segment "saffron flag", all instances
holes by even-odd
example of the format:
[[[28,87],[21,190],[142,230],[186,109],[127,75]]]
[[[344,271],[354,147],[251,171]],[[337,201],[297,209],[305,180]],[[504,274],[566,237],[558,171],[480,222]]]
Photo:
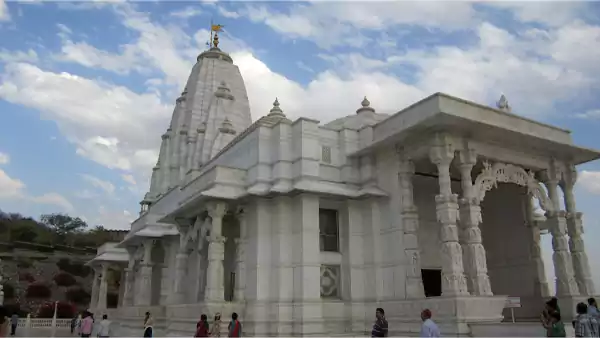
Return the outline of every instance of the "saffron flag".
[[[222,30],[223,26],[224,25],[220,25],[218,24],[216,25],[211,25],[211,30],[216,32],[220,32]]]

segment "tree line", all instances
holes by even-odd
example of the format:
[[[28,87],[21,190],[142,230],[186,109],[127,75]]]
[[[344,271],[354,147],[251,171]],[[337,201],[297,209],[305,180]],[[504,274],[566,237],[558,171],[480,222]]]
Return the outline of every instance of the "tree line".
[[[100,225],[91,228],[83,219],[60,213],[44,214],[40,216],[39,220],[16,213],[5,213],[0,210],[0,242],[12,243],[16,241],[47,245],[61,245],[75,247],[91,247],[95,248],[103,244],[111,239],[109,231]]]

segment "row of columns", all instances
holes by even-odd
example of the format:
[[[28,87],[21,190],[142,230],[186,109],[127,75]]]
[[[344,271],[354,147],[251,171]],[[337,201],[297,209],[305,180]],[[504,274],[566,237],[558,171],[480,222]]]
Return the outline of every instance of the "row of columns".
[[[227,203],[219,201],[207,203],[207,209],[208,219],[206,219],[210,232],[208,239],[208,253],[207,257],[208,265],[206,269],[205,301],[219,302],[225,300],[224,275],[224,268],[223,264],[225,251],[225,243],[227,239],[222,234],[223,218],[227,211]],[[183,230],[180,236],[180,244],[175,259],[175,267],[173,288],[168,299],[170,304],[181,304],[186,303],[186,280],[189,258],[192,248],[191,244],[192,240],[204,241],[201,235],[191,240]],[[246,244],[246,229],[243,209],[236,212],[240,225],[240,238],[236,238],[236,257],[235,300],[244,300],[245,272],[244,252]],[[150,300],[152,271],[151,253],[153,241],[148,240],[144,242],[144,255],[140,266],[139,287],[135,297],[141,300]],[[135,282],[135,275],[134,271],[135,261],[134,254],[130,251],[130,258],[128,266],[125,270],[125,277],[124,306],[134,306],[133,286]],[[188,228],[188,231],[198,231],[198,227]],[[148,305],[136,301],[137,305]],[[204,222],[198,218],[197,222]]]
[[[483,245],[479,225],[483,221],[477,193],[473,191],[472,170],[477,162],[477,153],[466,144],[463,149],[456,149],[453,145],[453,141],[448,135],[437,135],[435,141],[429,150],[429,159],[436,165],[438,172],[439,194],[435,196],[437,219],[441,226],[442,296],[460,296],[464,295],[491,296],[492,292],[487,268],[486,253]],[[573,189],[576,179],[576,172],[573,166],[568,173],[560,172],[554,162],[546,173],[545,182],[553,208],[547,215],[553,240],[553,258],[557,287],[557,296],[591,295],[595,292],[582,237],[581,213],[576,211]],[[414,204],[412,180],[414,173],[414,164],[406,152],[400,147],[399,152],[399,183],[401,199],[401,214],[404,225],[404,243],[406,260],[409,265],[406,274],[406,293],[408,298],[420,298],[424,295],[420,272],[420,258],[417,235],[419,226],[417,209]],[[452,192],[450,172],[450,166],[455,157],[455,150],[459,150],[458,163],[461,174],[462,198]],[[563,189],[566,212],[560,210],[560,203],[557,190],[558,185]],[[534,260],[542,260],[538,241],[538,248],[532,254]],[[534,239],[539,237],[539,228],[537,234],[533,232]],[[540,278],[540,283],[544,284],[544,279]]]

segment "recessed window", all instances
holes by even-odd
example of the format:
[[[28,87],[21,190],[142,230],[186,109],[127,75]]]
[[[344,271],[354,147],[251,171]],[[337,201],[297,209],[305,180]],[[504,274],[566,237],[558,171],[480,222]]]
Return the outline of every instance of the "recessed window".
[[[331,163],[331,148],[327,146],[322,146],[322,162],[329,164]]]
[[[326,252],[339,252],[339,236],[338,211],[333,209],[319,209],[319,220],[320,242],[320,250]]]

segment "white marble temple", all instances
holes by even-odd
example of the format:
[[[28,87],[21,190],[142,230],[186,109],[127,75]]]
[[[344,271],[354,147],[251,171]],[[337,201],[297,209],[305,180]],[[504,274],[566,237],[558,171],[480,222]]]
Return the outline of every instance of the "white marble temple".
[[[582,216],[576,209],[573,191],[577,165],[600,158],[599,152],[575,146],[568,131],[514,115],[504,95],[494,108],[436,93],[390,116],[377,113],[365,97],[354,114],[326,124],[307,118],[288,120],[278,99],[269,113],[252,124],[244,81],[230,56],[215,47],[199,55],[181,97],[177,99],[171,124],[163,135],[159,157],[138,219],[134,221],[124,241],[107,251],[105,246],[91,263],[102,276],[95,287],[91,308],[101,310],[106,307],[106,271],[112,267],[124,268],[121,306],[111,312],[114,319],[121,322],[122,335],[140,335],[143,314],[149,310],[155,318],[157,335],[191,335],[202,312],[210,316],[219,311],[227,318],[234,311],[240,315],[246,336],[363,334],[369,331],[376,306],[385,308],[392,334],[410,334],[418,331],[420,310],[431,308],[445,335],[470,335],[472,325],[501,322],[507,296],[521,297],[523,307],[514,311],[518,319],[536,318],[543,299],[549,295],[539,243],[541,234],[547,229],[553,239],[557,294],[566,317],[577,300],[595,293],[582,238]],[[546,216],[535,215],[532,200],[537,199]],[[559,200],[558,187],[564,192],[564,201]]]

